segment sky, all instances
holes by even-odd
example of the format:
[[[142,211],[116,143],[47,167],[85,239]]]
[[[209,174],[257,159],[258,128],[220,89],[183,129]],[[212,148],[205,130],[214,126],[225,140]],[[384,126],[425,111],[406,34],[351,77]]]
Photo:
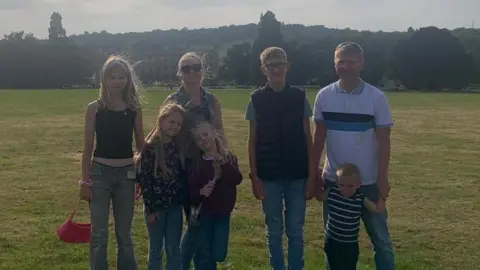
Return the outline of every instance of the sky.
[[[63,25],[69,35],[106,30],[111,33],[140,32],[158,29],[207,28],[236,24],[258,23],[261,13],[270,10],[275,13],[278,20],[287,24],[324,25],[330,28],[348,28],[362,30],[404,31],[410,26],[416,29],[421,27],[433,25],[442,28],[473,27],[480,27],[480,0],[0,0],[0,36],[11,32],[21,30],[32,33],[38,38],[47,38],[50,16],[55,11],[60,12],[63,18]]]

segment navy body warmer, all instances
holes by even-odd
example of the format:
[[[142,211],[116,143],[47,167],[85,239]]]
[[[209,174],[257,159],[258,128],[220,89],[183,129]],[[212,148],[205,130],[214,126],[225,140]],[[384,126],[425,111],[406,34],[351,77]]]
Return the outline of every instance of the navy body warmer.
[[[136,111],[129,109],[118,111],[110,110],[99,101],[100,106],[95,117],[96,147],[93,156],[98,158],[119,159],[132,158],[133,156],[132,143],[134,126],[135,128]]]
[[[304,91],[298,88],[287,85],[284,90],[280,92],[276,92],[267,86],[254,91],[251,96],[256,116],[256,143],[255,147],[256,157],[257,174],[260,179],[268,181],[280,179],[288,179],[290,180],[304,178],[308,178],[308,152],[304,130],[304,109],[306,96]]]

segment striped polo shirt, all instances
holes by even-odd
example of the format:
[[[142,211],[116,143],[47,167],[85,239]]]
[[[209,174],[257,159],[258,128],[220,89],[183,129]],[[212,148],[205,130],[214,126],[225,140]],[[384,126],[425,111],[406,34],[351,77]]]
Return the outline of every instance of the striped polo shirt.
[[[355,194],[348,198],[342,195],[337,185],[334,185],[329,189],[326,203],[328,204],[328,217],[325,228],[325,237],[330,238],[339,242],[348,243],[353,243],[358,241],[360,222],[363,207],[364,195],[358,191]]]
[[[348,163],[354,164],[359,168],[361,175],[361,181],[362,185],[368,185],[376,183],[378,166],[378,145],[375,130],[376,128],[392,126],[392,121],[389,106],[385,94],[377,88],[363,81],[352,91],[348,92],[341,88],[339,81],[325,87],[318,92],[315,100],[314,107],[313,118],[316,123],[324,123],[326,128],[326,158],[323,173],[324,180],[333,181],[336,179],[336,170],[341,164]]]

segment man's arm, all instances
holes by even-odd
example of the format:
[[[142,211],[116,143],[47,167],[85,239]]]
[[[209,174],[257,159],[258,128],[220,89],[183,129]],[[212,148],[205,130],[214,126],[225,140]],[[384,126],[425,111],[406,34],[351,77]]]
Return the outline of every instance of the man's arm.
[[[388,177],[389,164],[391,152],[390,138],[392,122],[390,110],[386,96],[383,94],[377,98],[375,104],[375,129],[376,137],[378,145],[378,167],[377,184],[380,192],[381,198],[385,200],[388,196],[390,188]]]
[[[308,200],[312,199],[314,196],[316,185],[316,180],[318,165],[316,166],[314,162],[313,155],[313,142],[310,122],[310,118],[312,115],[312,110],[308,101],[305,96],[304,107],[304,120],[303,124],[306,143],[307,144],[308,164],[308,180],[305,192],[305,198]]]
[[[324,149],[324,145],[326,140],[326,128],[323,120],[323,113],[321,105],[321,92],[319,92],[316,97],[314,105],[313,115],[314,123],[315,121],[315,126],[313,138],[313,155],[312,153],[313,164],[315,168],[319,168],[321,157]]]

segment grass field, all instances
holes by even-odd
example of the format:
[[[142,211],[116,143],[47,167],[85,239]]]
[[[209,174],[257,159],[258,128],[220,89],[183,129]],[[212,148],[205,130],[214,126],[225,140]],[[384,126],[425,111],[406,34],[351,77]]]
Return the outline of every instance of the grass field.
[[[397,269],[463,269],[480,269],[480,211],[478,166],[480,159],[480,95],[462,94],[388,93],[395,124],[392,135],[391,182],[393,186],[388,206],[390,228],[396,251]],[[80,176],[80,160],[82,145],[83,111],[86,104],[97,97],[97,91],[0,91],[0,181],[0,269],[87,269],[88,246],[66,244],[56,239],[55,230],[64,221],[77,200],[77,182]],[[252,198],[248,178],[241,186],[236,209],[233,215],[230,246],[228,259],[219,269],[268,269],[268,259],[260,204]],[[247,155],[247,124],[242,117],[249,98],[248,91],[215,91],[222,103],[226,132],[232,147],[239,157],[245,178],[248,172]],[[323,269],[321,206],[317,201],[309,201],[305,231],[306,270]],[[134,237],[137,258],[141,268],[145,269],[148,244],[142,211],[142,204],[138,203],[134,223]],[[148,103],[144,109],[145,132],[149,131],[153,123],[157,108],[168,92],[164,91],[148,91]],[[366,234],[362,231],[360,269],[374,269],[373,256]],[[112,229],[109,240],[111,269],[114,269],[115,239]],[[86,221],[84,208],[78,221]],[[316,92],[310,92],[309,98],[312,103]]]

